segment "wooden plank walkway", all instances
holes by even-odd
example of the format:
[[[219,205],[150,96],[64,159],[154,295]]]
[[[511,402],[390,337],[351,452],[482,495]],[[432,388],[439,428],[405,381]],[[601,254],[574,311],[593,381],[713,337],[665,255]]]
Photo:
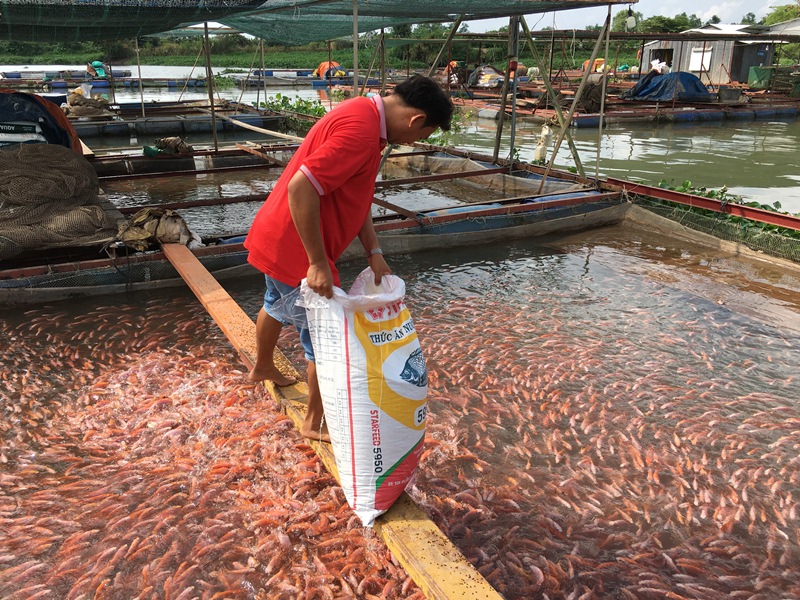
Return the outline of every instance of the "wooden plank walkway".
[[[403,493],[390,510],[376,520],[374,530],[428,598],[432,600],[501,600],[502,596],[496,591],[413,501],[407,494]],[[179,244],[164,244],[164,253],[221,329],[248,367],[252,367],[255,350],[255,324],[196,258],[188,248]],[[307,397],[307,385],[303,382],[280,388],[266,381],[267,390],[299,428],[304,416]],[[339,480],[330,444],[308,440],[328,470]],[[276,351],[276,363],[285,374],[299,375],[285,357]]]

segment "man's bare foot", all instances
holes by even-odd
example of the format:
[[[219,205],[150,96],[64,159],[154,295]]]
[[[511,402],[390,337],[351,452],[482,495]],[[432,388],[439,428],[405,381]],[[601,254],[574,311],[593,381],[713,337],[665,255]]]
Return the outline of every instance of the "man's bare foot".
[[[276,368],[259,370],[254,367],[248,374],[248,381],[257,382],[268,380],[280,387],[291,385],[297,383],[297,379],[291,376],[287,376],[283,374]]]
[[[323,426],[321,432],[319,427],[313,428],[307,426],[304,422],[300,429],[300,433],[304,438],[330,443],[331,439],[327,431],[327,426]]]

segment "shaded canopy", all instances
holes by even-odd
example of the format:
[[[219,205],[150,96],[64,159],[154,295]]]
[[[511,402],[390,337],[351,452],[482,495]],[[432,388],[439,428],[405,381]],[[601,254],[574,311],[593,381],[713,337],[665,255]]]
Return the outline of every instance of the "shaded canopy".
[[[464,21],[555,11],[623,3],[619,0],[600,2],[593,0],[498,0],[491,2],[483,0],[361,0],[358,4],[358,31],[363,33],[397,25],[452,22],[461,15]],[[289,45],[299,45],[353,35],[353,0],[271,0],[258,10],[220,19],[225,24],[262,39]]]
[[[79,0],[0,0],[0,39],[28,41],[63,42],[111,39],[127,39],[167,31],[199,22],[216,21],[264,40],[287,45],[298,45],[353,35],[353,0]],[[360,0],[358,4],[358,31],[364,32],[406,24],[453,22],[461,14],[465,20],[473,20],[631,2],[620,0],[493,0]]]
[[[57,43],[80,41],[127,39],[165,31],[187,24],[209,21],[216,21],[223,17],[262,6],[264,0],[81,0],[77,2],[68,0],[0,0],[0,39],[9,40],[50,42]]]

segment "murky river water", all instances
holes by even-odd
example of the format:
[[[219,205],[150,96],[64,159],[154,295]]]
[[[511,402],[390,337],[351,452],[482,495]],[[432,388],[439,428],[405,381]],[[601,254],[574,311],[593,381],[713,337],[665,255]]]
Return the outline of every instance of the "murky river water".
[[[800,346],[800,280],[792,275],[622,226],[552,240],[437,252],[391,259],[395,271],[404,278],[431,376],[429,442],[412,495],[472,562],[506,598],[717,598],[800,598],[796,575],[800,559],[800,455],[797,350]],[[420,598],[419,591],[382,545],[358,527],[339,490],[292,427],[260,389],[248,384],[233,352],[190,293],[179,291],[2,311],[2,361],[0,443],[0,592],[5,597],[47,598],[180,597],[281,598],[350,597]],[[260,276],[236,280],[229,290],[254,316],[262,293]],[[292,360],[302,358],[295,332],[285,329],[280,345]],[[343,280],[352,282],[362,263],[343,268]]]
[[[664,180],[670,185],[679,186],[688,180],[695,186],[717,189],[727,186],[730,193],[771,206],[778,201],[784,211],[800,213],[800,119],[773,121],[766,120],[724,121],[674,125],[632,124],[624,126],[613,125],[604,129],[600,145],[599,175],[637,181],[652,185]],[[496,126],[493,121],[480,120],[465,129],[456,139],[456,145],[491,153],[494,147]],[[598,131],[594,129],[572,129],[576,146],[587,176],[594,176],[597,172]],[[518,129],[516,138],[521,160],[533,161],[533,152],[541,134],[541,126],[524,122]],[[574,166],[575,162],[565,140],[559,151],[555,165],[565,168]],[[500,156],[508,156],[509,141],[506,135]]]

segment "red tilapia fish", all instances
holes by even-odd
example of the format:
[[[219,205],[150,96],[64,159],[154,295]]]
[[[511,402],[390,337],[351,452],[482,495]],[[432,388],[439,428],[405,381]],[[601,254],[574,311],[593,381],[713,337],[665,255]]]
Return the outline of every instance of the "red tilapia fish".
[[[371,531],[362,527],[333,479],[287,417],[281,414],[261,387],[248,383],[243,367],[207,315],[183,298],[157,297],[141,305],[83,306],[73,310],[33,309],[13,320],[0,317],[0,333],[4,341],[0,384],[0,550],[0,597],[33,599],[128,598],[192,599],[251,598],[424,598],[420,590]]]

